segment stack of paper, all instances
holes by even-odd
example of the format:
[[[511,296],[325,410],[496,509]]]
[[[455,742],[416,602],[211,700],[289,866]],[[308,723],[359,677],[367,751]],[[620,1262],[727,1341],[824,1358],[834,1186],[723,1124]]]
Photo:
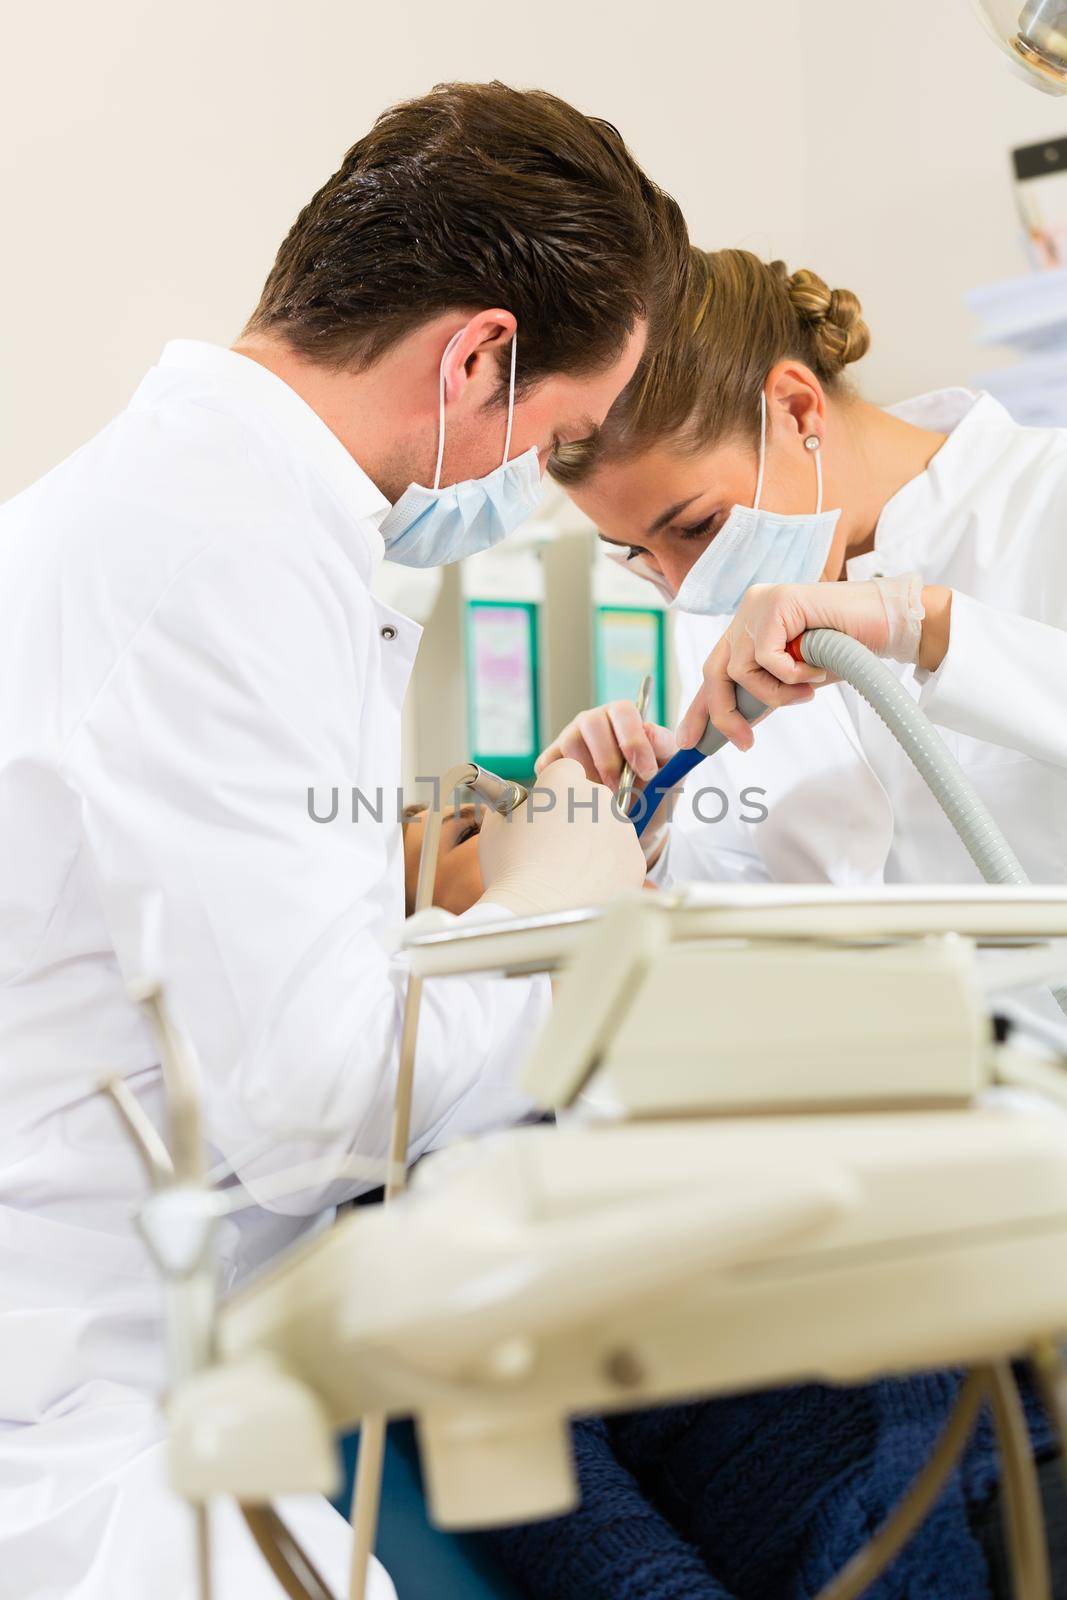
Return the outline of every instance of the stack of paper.
[[[978,374],[974,384],[996,396],[1020,424],[1067,426],[1067,269],[1037,273],[975,289],[966,296],[966,303],[979,319],[978,343],[985,347],[1002,346],[1017,351],[1021,359],[1011,365]]]

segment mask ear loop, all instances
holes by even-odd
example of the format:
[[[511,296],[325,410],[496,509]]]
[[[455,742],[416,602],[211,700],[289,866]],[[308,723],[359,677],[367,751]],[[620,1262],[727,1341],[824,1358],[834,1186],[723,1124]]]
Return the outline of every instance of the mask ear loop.
[[[761,391],[760,402],[761,411],[760,430],[759,467],[753,510],[759,510],[764,483],[766,452],[767,407],[765,391]],[[817,490],[816,517],[822,513],[824,491],[821,458],[821,441],[816,433],[807,437],[804,442],[806,449],[813,454],[816,473]]]
[[[766,458],[767,406],[765,391],[761,390],[760,399],[760,437],[758,474],[753,509],[757,511],[760,507],[764,483]]]
[[[460,336],[461,329],[450,339],[443,352],[439,372],[439,406],[438,447],[433,486],[434,491],[439,490],[443,462],[445,435],[445,386],[444,365],[448,354]],[[517,332],[513,337],[511,347],[508,414],[502,465],[506,464],[509,458],[513,424],[515,395],[517,354]]]
[[[449,353],[459,338],[463,329],[456,332],[449,341],[442,355],[439,371],[439,404],[438,449],[433,485],[434,491],[439,490],[443,461],[445,438],[445,384],[444,365]]]
[[[517,331],[513,336],[511,344],[508,415],[502,465],[506,464],[509,458],[513,423],[516,379],[517,343]]]

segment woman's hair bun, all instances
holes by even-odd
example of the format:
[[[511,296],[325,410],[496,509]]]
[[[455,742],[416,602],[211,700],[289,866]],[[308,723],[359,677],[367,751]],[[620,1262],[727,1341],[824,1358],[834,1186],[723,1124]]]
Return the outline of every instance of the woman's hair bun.
[[[861,359],[870,348],[870,333],[862,314],[862,308],[857,296],[848,289],[830,289],[822,278],[808,269],[801,269],[785,277],[783,268],[784,285],[798,321],[810,339],[819,375],[830,380],[836,377],[850,364]]]

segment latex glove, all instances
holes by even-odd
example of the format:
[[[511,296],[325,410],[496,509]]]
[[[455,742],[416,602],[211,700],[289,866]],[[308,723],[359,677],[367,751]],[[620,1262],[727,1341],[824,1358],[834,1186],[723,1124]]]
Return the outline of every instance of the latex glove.
[[[923,642],[923,623],[926,613],[924,598],[925,592],[921,576],[914,572],[890,578],[877,576],[872,580],[880,595],[886,610],[888,626],[888,639],[880,654],[903,663],[918,662]]]
[[[678,750],[677,740],[670,730],[642,720],[633,702],[621,700],[582,712],[567,725],[556,739],[538,758],[535,769],[539,773],[552,762],[565,758],[576,760],[588,778],[603,784],[616,793],[620,783],[624,764],[628,762],[635,772],[634,792],[638,791]],[[647,865],[653,865],[662,850],[669,821],[669,803],[666,799],[645,830],[640,841]]]
[[[479,841],[479,860],[485,888],[483,901],[526,915],[602,903],[643,884],[646,862],[631,822],[616,815],[609,788],[590,782],[578,762],[564,758],[544,766],[527,801],[507,818],[488,811],[484,816]]]
[[[824,627],[848,634],[879,655],[914,650],[896,659],[917,659],[922,637],[922,585],[918,575],[910,574],[905,579],[815,583],[803,585],[755,585],[747,591],[729,628],[704,664],[704,685],[687,711],[678,730],[679,744],[688,747],[698,742],[709,719],[740,751],[750,749],[754,741],[753,730],[736,709],[734,685],[741,684],[771,709],[811,700],[815,685],[829,681],[826,672],[792,660],[785,646],[808,629]]]

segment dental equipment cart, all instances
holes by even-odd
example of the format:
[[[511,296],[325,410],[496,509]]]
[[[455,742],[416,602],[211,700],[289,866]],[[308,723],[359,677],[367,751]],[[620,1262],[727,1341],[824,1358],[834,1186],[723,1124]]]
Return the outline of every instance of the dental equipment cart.
[[[426,1158],[394,1205],[357,1209],[222,1306],[214,1335],[219,1358],[182,1382],[171,1399],[172,1482],[195,1503],[222,1492],[258,1506],[284,1493],[333,1488],[329,1436],[369,1413],[415,1417],[432,1518],[444,1527],[482,1526],[558,1514],[575,1503],[566,1420],[572,1414],[814,1379],[845,1383],[937,1365],[963,1364],[974,1372],[940,1448],[901,1509],[830,1588],[835,1600],[861,1594],[932,1504],[987,1393],[999,1418],[1017,1593],[1034,1600],[1049,1592],[1031,1462],[1017,1447],[1017,1399],[1007,1362],[1027,1353],[1037,1361],[1062,1433],[1067,1420],[1067,1390],[1058,1345],[1067,1328],[1067,1081],[1057,1050],[1063,1017],[1047,989],[1067,974],[1067,893],[1050,889],[701,889],[670,896],[641,893],[607,911],[411,933],[411,968],[425,982],[468,971],[557,974],[557,1002],[526,1068],[531,1099],[559,1123],[521,1126]],[[1025,985],[1037,993],[1036,1012],[1014,1032],[990,1027],[998,996]]]

